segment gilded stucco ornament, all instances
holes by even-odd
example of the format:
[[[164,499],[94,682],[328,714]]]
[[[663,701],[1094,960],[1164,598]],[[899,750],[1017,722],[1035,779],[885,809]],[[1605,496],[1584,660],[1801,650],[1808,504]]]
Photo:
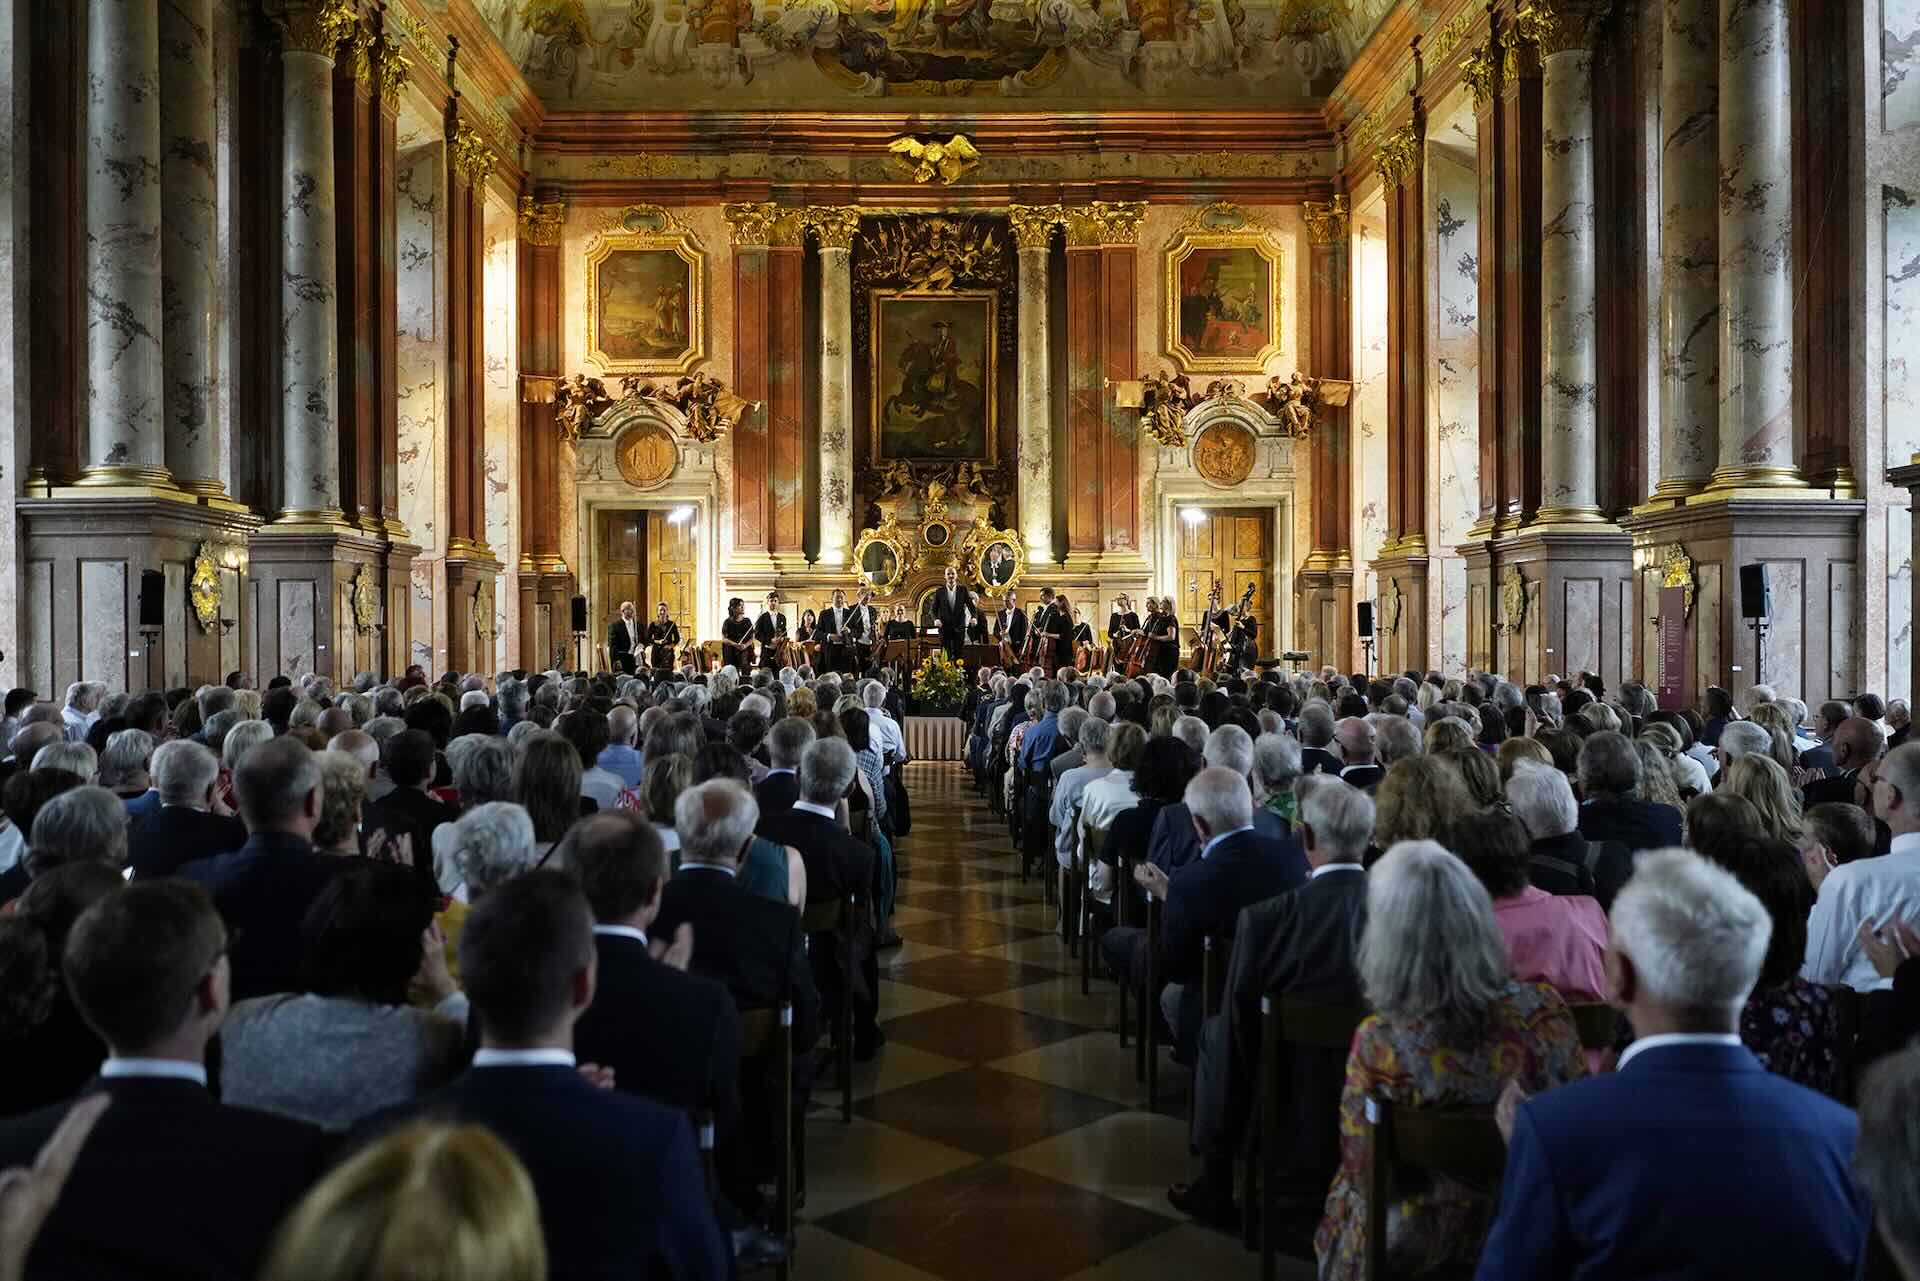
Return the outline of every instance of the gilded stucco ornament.
[[[1396,189],[1410,177],[1418,166],[1421,140],[1416,129],[1410,124],[1389,135],[1380,143],[1375,155],[1376,165],[1387,189]]]
[[[1527,593],[1525,579],[1517,565],[1508,565],[1503,576],[1501,591],[1502,618],[1496,625],[1496,631],[1505,634],[1517,634],[1522,629],[1527,611]]]
[[[1693,561],[1684,548],[1678,543],[1666,547],[1661,563],[1662,586],[1684,588],[1684,613],[1690,615],[1693,607],[1696,585],[1696,581]]]
[[[269,7],[269,14],[281,27],[284,45],[288,49],[334,57],[338,46],[352,35],[358,24],[358,17],[353,5],[344,0],[320,0],[316,3],[301,3],[297,0],[283,0]]]
[[[351,605],[356,630],[363,635],[374,629],[378,613],[379,589],[373,565],[369,563],[361,563],[352,582]]]
[[[203,632],[210,632],[219,622],[223,600],[223,586],[213,543],[203,542],[198,547],[191,565],[189,588],[190,600],[197,620]]]
[[[812,233],[821,249],[850,249],[859,229],[860,209],[850,206],[809,206],[801,212],[801,223]]]
[[[1311,241],[1314,245],[1325,246],[1345,243],[1349,236],[1349,208],[1346,194],[1336,194],[1330,202],[1303,202],[1303,215],[1307,224]]]
[[[888,148],[888,168],[919,185],[935,181],[951,186],[979,165],[982,156],[966,135],[956,134],[945,140],[904,137],[893,141]]]
[[[533,195],[523,195],[519,205],[520,233],[522,239],[535,246],[553,246],[559,244],[567,208],[566,202],[562,199],[537,200]]]
[[[472,601],[473,619],[473,629],[476,637],[483,646],[491,646],[496,632],[495,603],[495,592],[492,577],[480,579],[476,585]]]
[[[1383,635],[1397,632],[1404,603],[1404,598],[1397,579],[1389,578],[1381,592],[1378,629]]]

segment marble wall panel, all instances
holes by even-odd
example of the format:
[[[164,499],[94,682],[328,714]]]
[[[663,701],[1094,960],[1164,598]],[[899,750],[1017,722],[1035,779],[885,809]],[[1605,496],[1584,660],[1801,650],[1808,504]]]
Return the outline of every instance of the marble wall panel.
[[[1826,604],[1824,600],[1809,601],[1805,592],[1807,584],[1807,563],[1803,561],[1768,561],[1769,584],[1773,605],[1773,614],[1765,645],[1763,679],[1778,689],[1802,691],[1809,695],[1824,693],[1810,681],[1805,662],[1805,635],[1809,615]],[[1753,658],[1753,633],[1743,618],[1737,652],[1742,653],[1744,662]]]
[[[278,579],[275,618],[278,646],[276,672],[296,678],[316,668],[316,644],[321,643],[316,636],[316,587],[311,580]]]
[[[80,639],[81,678],[106,683],[111,693],[129,689],[129,615],[128,566],[124,560],[83,560],[79,562],[78,631]]]
[[[399,516],[422,551],[413,563],[414,586],[410,624],[412,660],[432,668],[435,648],[443,647],[433,588],[434,568],[445,551],[447,501],[444,451],[447,439],[448,392],[446,286],[449,261],[444,193],[445,165],[443,144],[438,141],[400,151],[396,167],[397,420]]]
[[[489,200],[486,207],[483,270],[487,303],[482,337],[484,360],[484,536],[503,567],[495,582],[494,669],[512,667],[508,656],[520,653],[520,621],[510,575],[520,558],[519,504],[512,490],[519,472],[519,431],[517,317],[517,214],[503,202]]]
[[[1430,569],[1430,577],[1439,582],[1437,593],[1439,603],[1436,614],[1440,621],[1438,635],[1441,648],[1438,670],[1449,677],[1461,675],[1470,664],[1467,652],[1468,620],[1467,597],[1467,563],[1457,556],[1436,557]]]
[[[165,686],[169,688],[184,685],[187,680],[188,612],[187,590],[188,566],[183,562],[167,562],[162,567],[165,582],[160,664],[156,670],[162,673]],[[197,629],[198,623],[195,619],[192,624]]]
[[[1911,667],[1913,652],[1913,595],[1912,516],[1903,503],[1893,503],[1884,508],[1885,562],[1887,566],[1887,584],[1885,602],[1887,669],[1886,692],[1889,697],[1912,697],[1915,692],[1911,687]]]
[[[16,514],[17,485],[10,479],[24,474],[28,462],[31,415],[31,324],[30,273],[20,267],[31,255],[30,106],[32,90],[29,6],[16,2],[0,8],[0,141],[0,175],[4,175],[6,197],[0,200],[0,263],[6,266],[4,285],[0,285],[0,389],[0,465],[10,480],[0,487],[0,680],[15,685],[27,679],[28,667],[47,651],[30,636],[36,625],[21,606],[22,525]]]
[[[1601,581],[1596,579],[1567,579],[1564,584],[1564,652],[1554,670],[1570,678],[1579,671],[1601,671]]]
[[[1920,0],[1880,0],[1882,111],[1882,127],[1889,132],[1920,123]]]
[[[45,698],[51,697],[54,662],[52,563],[46,559],[28,562],[25,578],[24,618],[27,655],[23,673],[24,683]]]
[[[1696,565],[1697,586],[1693,619],[1695,634],[1694,698],[1697,706],[1708,685],[1728,685],[1728,672],[1723,668],[1722,593],[1723,567],[1717,562]]]
[[[1428,418],[1430,547],[1440,569],[1430,577],[1439,594],[1431,615],[1441,620],[1436,636],[1441,671],[1451,674],[1467,666],[1467,616],[1463,606],[1465,564],[1452,551],[1467,539],[1479,512],[1479,459],[1478,178],[1475,168],[1461,158],[1472,155],[1472,139],[1455,128],[1445,132],[1459,145],[1428,147],[1427,232],[1432,250],[1427,259],[1433,277],[1428,296]]]
[[[1352,251],[1354,326],[1353,343],[1355,388],[1350,415],[1360,459],[1354,468],[1356,532],[1353,550],[1357,564],[1375,559],[1387,535],[1388,443],[1387,420],[1387,257],[1383,207],[1377,204],[1354,217]]]
[[[268,635],[275,629],[271,614],[263,609],[264,586],[257,578],[248,583],[249,610],[246,631],[249,642],[249,673],[257,685],[269,677],[261,674],[279,671],[273,664],[272,647]]]
[[[1623,674],[1623,679],[1634,672],[1635,632],[1634,585],[1630,577],[1619,580],[1617,587],[1617,612],[1611,631],[1619,646],[1618,659],[1618,671]]]
[[[1884,345],[1883,396],[1886,436],[1886,467],[1906,465],[1920,449],[1920,190],[1910,191],[1892,185],[1882,188],[1884,299]],[[1920,80],[1920,65],[1915,65],[1913,76]]]
[[[1856,566],[1843,562],[1829,562],[1827,566],[1828,590],[1810,603],[1810,625],[1817,624],[1823,609],[1826,615],[1828,656],[1824,692],[1829,696],[1844,696],[1860,688],[1855,658],[1859,620]]]
[[[1543,585],[1537,578],[1526,581],[1527,608],[1522,627],[1522,645],[1525,658],[1523,670],[1528,673],[1560,670],[1552,665],[1553,651],[1545,645],[1545,620],[1543,610]]]

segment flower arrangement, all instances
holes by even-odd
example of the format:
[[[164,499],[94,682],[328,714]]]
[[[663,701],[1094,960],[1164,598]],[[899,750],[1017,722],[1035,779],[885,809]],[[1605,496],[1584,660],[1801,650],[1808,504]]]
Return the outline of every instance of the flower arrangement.
[[[924,707],[942,709],[958,709],[964,701],[965,681],[964,668],[942,650],[937,650],[924,660],[914,672],[913,689],[916,702]]]

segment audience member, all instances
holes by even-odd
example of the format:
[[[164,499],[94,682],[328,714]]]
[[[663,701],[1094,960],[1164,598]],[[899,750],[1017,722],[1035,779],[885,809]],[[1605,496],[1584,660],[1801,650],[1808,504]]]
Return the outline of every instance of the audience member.
[[[1888,854],[1835,867],[1822,880],[1809,924],[1803,976],[1814,983],[1843,983],[1860,991],[1890,989],[1891,981],[1878,974],[1857,936],[1862,925],[1879,927],[1892,920],[1909,921],[1920,919],[1920,745],[1910,743],[1888,754],[1880,761],[1873,788],[1874,813],[1888,824],[1893,836]]]
[[[1619,842],[1587,840],[1578,833],[1579,811],[1565,773],[1521,761],[1506,785],[1506,793],[1513,815],[1524,825],[1531,841],[1529,877],[1533,885],[1552,894],[1594,896],[1605,910],[1632,872],[1632,855]]]
[[[246,842],[246,825],[234,815],[215,811],[219,763],[210,749],[183,739],[162,743],[153,754],[152,771],[160,806],[150,815],[134,824],[128,835],[129,863],[136,878],[166,877],[191,859],[231,852]]]
[[[4,1065],[4,1088],[0,1090],[0,1116],[28,1112],[72,1097],[96,1074],[106,1051],[101,1039],[82,1019],[65,978],[66,948],[72,925],[90,906],[125,887],[120,872],[100,861],[85,861],[55,869],[36,879],[15,903],[13,912],[0,916],[0,1065]]]
[[[1518,819],[1503,813],[1482,813],[1455,820],[1445,829],[1444,844],[1456,852],[1492,898],[1495,920],[1506,943],[1514,979],[1523,982],[1546,982],[1571,1003],[1603,1000],[1607,991],[1602,961],[1608,941],[1607,917],[1596,900],[1588,896],[1551,894],[1530,884],[1531,849],[1526,830]]]
[[[1581,745],[1578,758],[1580,790],[1579,832],[1588,842],[1620,843],[1628,852],[1679,845],[1682,837],[1682,814],[1677,808],[1653,802],[1641,795],[1642,763],[1632,741],[1618,732],[1604,731],[1590,734]]]

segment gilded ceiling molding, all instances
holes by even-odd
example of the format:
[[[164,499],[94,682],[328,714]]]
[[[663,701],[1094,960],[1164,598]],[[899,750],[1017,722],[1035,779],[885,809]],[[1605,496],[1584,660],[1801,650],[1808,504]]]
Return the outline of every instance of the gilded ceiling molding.
[[[1029,206],[1031,205],[1009,205],[1009,220],[1018,249],[1050,249],[1055,227],[1065,221],[1065,210],[1060,204]]]
[[[1468,86],[1476,108],[1484,107],[1497,95],[1502,78],[1503,63],[1499,39],[1490,35],[1487,40],[1464,57],[1461,64],[1462,77]]]
[[[1068,246],[1073,247],[1106,246],[1130,246],[1136,243],[1140,224],[1147,208],[1146,202],[1117,202],[1095,201],[1083,206],[1068,206],[1064,210]]]
[[[463,178],[470,187],[477,188],[483,185],[498,163],[498,156],[481,135],[464,124],[460,124],[449,142],[451,162],[455,172]]]
[[[1470,5],[1423,44],[1423,54],[1428,65],[1432,67],[1442,66],[1455,49],[1459,47],[1485,14],[1476,6]]]
[[[897,138],[888,147],[888,166],[898,174],[920,185],[937,180],[943,185],[952,185],[977,167],[982,159],[980,153],[967,135],[955,134],[943,142],[937,139],[922,140],[911,137]]]
[[[801,212],[801,222],[804,228],[812,231],[820,248],[850,250],[858,232],[861,210],[853,206],[809,206]]]
[[[1375,162],[1387,189],[1397,189],[1414,172],[1419,163],[1420,139],[1416,129],[1411,124],[1396,131],[1381,142],[1375,152]]]
[[[1304,202],[1302,207],[1312,244],[1321,246],[1344,244],[1349,236],[1349,210],[1347,198],[1344,194],[1336,194],[1330,202]]]
[[[397,108],[409,82],[413,60],[406,50],[403,35],[403,20],[398,14],[388,13],[384,19],[381,32],[373,40],[373,51],[379,91],[383,102],[388,107]]]
[[[520,239],[537,246],[553,246],[559,244],[567,207],[563,199],[536,200],[532,195],[521,196],[519,208]]]
[[[346,0],[316,0],[304,3],[300,0],[282,0],[268,10],[281,29],[286,50],[314,53],[333,58],[340,44],[351,36],[358,24],[358,17],[353,5]]]

